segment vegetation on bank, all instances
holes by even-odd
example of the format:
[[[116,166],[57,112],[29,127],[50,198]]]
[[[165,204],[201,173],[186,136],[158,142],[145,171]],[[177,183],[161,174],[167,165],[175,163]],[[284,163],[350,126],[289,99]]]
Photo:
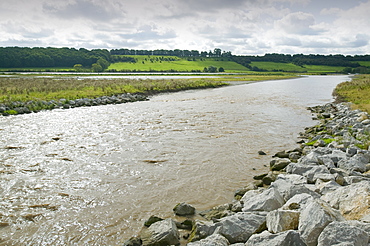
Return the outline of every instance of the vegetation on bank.
[[[370,75],[358,75],[350,81],[341,83],[335,89],[333,93],[337,98],[338,101],[345,101],[353,103],[353,108],[362,110],[370,113]]]

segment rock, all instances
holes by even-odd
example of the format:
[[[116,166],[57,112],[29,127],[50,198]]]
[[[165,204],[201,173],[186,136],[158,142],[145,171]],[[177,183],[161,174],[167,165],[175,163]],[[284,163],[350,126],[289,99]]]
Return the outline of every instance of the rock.
[[[290,230],[294,230],[298,229],[299,218],[300,214],[298,211],[286,210],[275,210],[270,212],[269,212],[266,217],[266,224],[269,231],[273,233],[278,233],[284,231]]]
[[[212,209],[199,212],[199,216],[200,215],[209,220],[215,220],[228,216],[232,214],[231,209],[232,205],[230,204],[224,204],[212,208]]]
[[[369,162],[369,160],[367,157],[362,154],[357,154],[355,155],[349,159],[343,159],[338,162],[338,167],[342,169],[346,170],[350,172],[356,171],[361,172],[361,173],[366,172],[366,164],[370,163]]]
[[[148,227],[154,223],[159,222],[157,221],[162,221],[163,219],[156,216],[151,216],[148,220],[144,222],[144,226]]]
[[[257,154],[261,155],[265,155],[267,154],[263,151],[261,150],[257,152],[259,153]]]
[[[289,176],[281,176],[285,178],[282,178],[279,176],[277,180],[272,184],[271,184],[270,188],[274,188],[278,190],[281,195],[283,196],[284,200],[288,200],[295,195],[305,193],[309,194],[314,197],[319,197],[319,195],[305,186],[304,184],[300,184],[299,182],[305,183],[303,182],[307,180],[305,178],[301,176],[304,179],[298,179],[298,177],[296,181],[291,176],[289,180]],[[300,175],[295,175],[294,178],[298,176]],[[290,175],[294,175],[296,174],[292,174]]]
[[[186,203],[178,203],[173,209],[176,215],[180,216],[184,216],[193,215],[195,214],[195,208],[192,206]]]
[[[179,240],[179,233],[176,227],[176,226],[175,222],[171,219],[167,219],[165,220],[159,221],[153,224],[148,228],[142,231],[140,235],[140,236],[142,240],[142,245],[153,246],[177,245],[180,243]]]
[[[277,171],[270,171],[266,176],[262,178],[262,180],[263,184],[268,185],[269,185],[276,180],[277,174],[278,176]]]
[[[213,222],[208,221],[204,221],[196,220],[194,224],[189,238],[189,242],[197,241],[205,238],[213,234],[217,227]]]
[[[331,223],[323,230],[318,239],[318,246],[337,245],[343,245],[364,246],[368,246],[369,236],[367,232],[360,228],[352,225],[347,222],[337,222],[335,221]]]
[[[142,242],[140,238],[138,237],[133,237],[128,240],[124,242],[123,246],[141,246],[142,244]]]
[[[252,178],[255,180],[262,180],[266,175],[267,177],[268,173],[264,173],[264,174],[257,175]]]
[[[290,154],[289,152],[289,157],[288,157],[291,162],[297,162],[301,157],[301,152],[291,152]]]
[[[308,183],[315,183],[318,178],[324,176],[321,174],[330,174],[328,168],[322,165],[307,165],[299,163],[290,163],[286,168],[287,173],[296,174],[302,175],[303,176],[307,178]],[[332,177],[333,181],[335,179],[333,175]]]
[[[242,188],[235,191],[234,196],[236,199],[240,200],[243,195],[248,191],[252,190],[256,190],[258,187],[253,183],[251,183],[246,186]]]
[[[260,211],[271,211],[280,208],[284,203],[285,202],[283,198],[277,189],[273,188],[269,188],[262,192],[263,193],[253,195],[247,193],[242,197],[241,202],[243,202],[244,206],[242,210],[243,212]]]
[[[338,184],[338,183],[332,180],[327,182],[323,182],[322,180],[317,180],[316,184],[315,184],[318,189],[318,192],[322,195],[323,195],[336,190],[342,186]]]
[[[281,158],[273,160],[270,164],[271,168],[269,168],[273,171],[279,171],[283,169],[288,165],[291,163],[290,159],[286,158]]]
[[[246,242],[252,234],[260,232],[266,229],[266,217],[264,216],[251,213],[245,213],[241,212],[234,215],[230,216],[220,219],[220,222],[216,223],[217,227],[215,232],[224,236],[231,243]]]
[[[308,246],[312,246],[317,245],[317,241],[319,236],[325,227],[330,223],[334,221],[344,221],[344,219],[339,212],[331,208],[330,206],[319,199],[315,199],[317,200],[312,201],[301,211],[301,215],[299,221],[299,225],[298,229],[303,240]]]
[[[228,240],[224,237],[223,236],[218,234],[215,234],[196,242],[192,242],[187,244],[189,246],[228,246],[229,244]]]
[[[370,203],[370,182],[365,181],[353,184],[347,186],[341,187],[334,191],[326,194],[320,198],[330,204],[333,208],[338,209],[345,218],[349,220],[357,220],[366,215],[370,213],[369,205]]]
[[[288,153],[285,151],[279,151],[281,152],[277,152],[273,157],[284,158],[288,158],[289,157],[289,153]]]
[[[305,193],[303,194],[298,194],[289,199],[282,207],[281,209],[284,210],[296,210],[300,211],[304,209],[305,209],[306,206],[313,201],[316,199],[309,194]]]
[[[299,233],[298,232],[293,230],[288,230],[290,231],[285,231],[280,233],[274,234],[269,233],[271,232],[265,231],[260,234],[258,234],[252,235],[245,245],[248,246],[302,246],[306,246],[306,245],[300,237]]]

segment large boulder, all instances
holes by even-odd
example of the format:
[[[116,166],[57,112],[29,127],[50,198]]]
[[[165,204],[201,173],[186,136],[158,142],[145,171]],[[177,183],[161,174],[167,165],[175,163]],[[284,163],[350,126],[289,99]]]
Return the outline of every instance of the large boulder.
[[[284,231],[290,230],[294,230],[298,229],[299,220],[300,212],[296,211],[288,210],[275,210],[270,212],[269,212],[266,217],[266,224],[269,231],[273,233],[278,233]]]
[[[318,246],[337,245],[367,246],[368,246],[369,237],[368,233],[359,227],[352,225],[346,221],[342,222],[338,222],[334,221],[327,226],[325,228],[320,235],[318,239]]]
[[[338,162],[338,167],[342,169],[346,170],[350,172],[356,171],[361,172],[361,173],[366,172],[366,164],[370,163],[369,162],[369,158],[365,155],[361,154],[357,154],[350,158],[344,159],[343,159]]]
[[[364,181],[359,183],[355,183],[347,186],[341,187],[334,191],[326,194],[320,198],[330,204],[333,208],[338,209],[345,218],[349,220],[357,220],[366,215],[370,213],[369,205],[370,203],[370,182]]]
[[[227,239],[221,235],[219,234],[214,234],[206,238],[196,242],[192,242],[187,244],[189,246],[225,246],[229,245],[229,243]]]
[[[165,220],[159,221],[153,224],[148,228],[143,230],[140,235],[140,236],[142,240],[142,245],[147,246],[158,246],[175,245],[179,245],[179,233],[176,226],[175,222],[171,219],[167,219]]]
[[[260,194],[256,193],[253,195],[250,190],[250,192],[248,192],[242,197],[241,201],[244,205],[242,206],[244,206],[242,210],[244,212],[261,211],[271,211],[279,208],[285,203],[284,199],[281,195],[277,189],[272,187],[265,190],[261,193]]]
[[[333,209],[327,204],[319,199],[316,199],[308,204],[301,212],[298,229],[303,240],[308,246],[313,246],[317,245],[317,241],[319,236],[325,227],[329,224],[334,221],[344,221],[344,219],[338,211]]]
[[[250,213],[246,213],[242,212],[234,215],[223,218],[216,224],[217,228],[215,232],[222,235],[227,238],[230,243],[239,243],[239,242],[243,243],[247,241],[252,234],[263,231],[266,227],[266,216]]]
[[[309,165],[298,163],[290,163],[286,168],[287,173],[296,174],[301,175],[307,178],[308,183],[315,183],[317,179],[320,179],[328,181],[329,180],[335,180],[335,179],[334,175],[330,174],[330,173],[327,167],[323,165]]]
[[[250,238],[245,245],[246,246],[300,246],[306,246],[306,245],[300,237],[300,235],[297,231],[291,230],[287,231],[285,231],[280,233],[274,234],[271,233],[267,231],[265,231],[259,234],[256,234],[250,237]]]
[[[301,194],[298,194],[289,199],[282,207],[281,209],[286,210],[295,210],[300,211],[304,209],[305,209],[306,206],[313,201],[314,201],[315,198],[309,194],[305,193]]]

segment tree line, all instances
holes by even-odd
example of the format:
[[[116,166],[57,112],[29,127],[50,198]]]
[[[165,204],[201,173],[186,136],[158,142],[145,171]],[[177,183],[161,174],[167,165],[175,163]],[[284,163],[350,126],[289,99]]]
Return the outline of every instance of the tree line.
[[[315,65],[338,66],[346,68],[344,72],[369,72],[370,68],[364,67],[359,64],[359,61],[370,61],[370,55],[364,55],[346,56],[339,54],[333,55],[329,55],[309,54],[311,55],[297,54],[292,55],[272,53],[261,56],[240,56],[234,55],[229,51],[223,51],[218,48],[209,51],[187,50],[176,49],[172,50],[159,49],[155,50],[115,49],[110,50],[104,49],[95,49],[89,50],[82,48],[78,49],[72,48],[57,48],[49,47],[45,48],[39,47],[32,48],[26,47],[0,47],[0,68],[42,68],[65,67],[72,67],[77,71],[91,71],[99,72],[103,71],[109,67],[110,63],[121,62],[136,62],[135,55],[162,56],[167,58],[171,56],[178,57],[186,57],[191,60],[198,57],[206,59],[208,57],[226,57],[252,70],[259,71],[258,67],[251,66],[251,62],[260,61],[266,62],[291,63],[303,67],[306,65]]]

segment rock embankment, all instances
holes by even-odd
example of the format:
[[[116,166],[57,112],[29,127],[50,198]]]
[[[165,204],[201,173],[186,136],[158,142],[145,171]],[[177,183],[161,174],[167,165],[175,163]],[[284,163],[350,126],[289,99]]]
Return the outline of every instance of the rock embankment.
[[[133,94],[128,93],[124,94],[110,96],[105,96],[92,99],[86,98],[71,100],[64,99],[47,101],[32,101],[24,102],[16,101],[4,104],[0,104],[0,115],[6,116],[10,115],[19,114],[25,114],[34,112],[38,112],[42,110],[62,109],[66,109],[78,107],[91,106],[105,105],[110,104],[120,104],[130,102],[143,101],[148,99],[147,95],[139,94]]]
[[[370,157],[369,144],[370,120],[368,114],[357,110],[350,110],[349,104],[329,104],[310,108],[321,122],[318,126],[307,128],[305,132],[300,134],[301,146],[293,150],[279,152],[272,159],[270,165],[270,172],[256,176],[254,182],[240,189],[235,192],[235,200],[229,204],[221,205],[207,211],[197,212],[203,219],[196,219],[192,216],[194,209],[188,204],[183,203],[177,205],[174,211],[191,211],[183,213],[185,219],[182,223],[169,219],[164,219],[157,218],[146,224],[139,236],[129,240],[123,245],[180,245],[180,238],[186,237],[188,246],[216,245],[254,246],[265,245],[306,245],[311,246],[318,245],[322,246],[333,245],[369,245],[370,229]]]

